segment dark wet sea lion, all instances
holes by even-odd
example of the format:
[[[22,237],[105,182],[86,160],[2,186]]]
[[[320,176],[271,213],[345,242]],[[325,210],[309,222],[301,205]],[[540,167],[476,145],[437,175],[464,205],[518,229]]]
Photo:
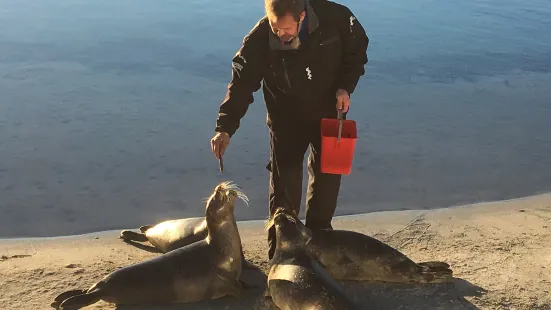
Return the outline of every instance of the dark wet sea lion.
[[[408,282],[427,283],[439,283],[453,281],[453,273],[448,263],[436,261],[416,263],[398,250],[377,239],[355,231],[320,229],[313,229],[312,238],[307,246],[310,256],[317,260],[329,273],[334,278],[338,280],[353,280],[387,282],[404,283]]]
[[[346,294],[341,286],[322,268],[313,260],[309,256],[305,248],[310,236],[307,228],[297,225],[298,220],[281,208],[274,212],[273,218],[268,222],[267,227],[274,225],[276,233],[276,246],[267,281],[266,297],[270,297],[276,306],[281,309],[306,310],[345,310],[360,309]]]
[[[119,269],[111,273],[84,292],[77,290],[61,293],[52,304],[55,308],[61,301],[60,309],[71,309],[83,307],[95,303],[100,300],[115,304],[136,305],[146,305],[184,303],[218,298],[229,295],[234,296],[241,296],[243,289],[240,280],[242,269],[241,241],[233,213],[236,198],[243,195],[237,187],[228,181],[217,186],[207,203],[205,215],[208,229],[208,236],[204,239],[154,258]]]

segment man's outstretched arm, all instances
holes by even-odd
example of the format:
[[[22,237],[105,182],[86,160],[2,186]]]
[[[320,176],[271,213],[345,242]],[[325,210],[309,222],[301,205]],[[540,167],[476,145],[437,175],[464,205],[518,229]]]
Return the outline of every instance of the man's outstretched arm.
[[[254,100],[253,93],[260,88],[263,77],[263,66],[265,65],[262,41],[259,35],[257,27],[243,39],[242,45],[232,60],[232,79],[228,85],[228,89],[220,107],[215,129],[216,132],[226,132],[231,137],[239,127],[241,118],[245,115],[249,106]]]

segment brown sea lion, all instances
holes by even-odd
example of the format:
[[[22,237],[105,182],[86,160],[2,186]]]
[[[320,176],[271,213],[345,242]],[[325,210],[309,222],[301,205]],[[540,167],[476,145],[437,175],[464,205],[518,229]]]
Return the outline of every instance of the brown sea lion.
[[[453,281],[453,272],[448,263],[437,261],[431,261],[416,263],[398,250],[383,242],[367,235],[354,231],[327,229],[311,229],[312,237],[306,247],[310,256],[320,263],[332,277],[338,280],[350,280],[404,283],[410,282],[425,283],[440,283]],[[297,224],[306,228],[301,221],[297,220]]]
[[[276,233],[276,246],[269,273],[267,283],[266,297],[270,297],[276,306],[281,309],[306,310],[313,309],[336,310],[359,310],[360,308],[344,291],[343,287],[339,284],[322,268],[313,260],[309,256],[306,249],[306,245],[311,237],[310,231],[303,226],[296,225],[301,222],[281,207],[275,211],[272,219],[267,223],[267,227],[274,225]]]
[[[75,290],[61,293],[51,305],[63,309],[71,309],[84,307],[102,300],[113,304],[138,305],[172,304],[214,299],[229,295],[234,296],[241,296],[243,289],[240,279],[242,271],[241,241],[233,213],[236,198],[244,196],[237,186],[230,182],[224,182],[215,188],[207,203],[205,215],[208,231],[208,235],[204,239],[145,261],[119,269],[111,273],[85,291]]]

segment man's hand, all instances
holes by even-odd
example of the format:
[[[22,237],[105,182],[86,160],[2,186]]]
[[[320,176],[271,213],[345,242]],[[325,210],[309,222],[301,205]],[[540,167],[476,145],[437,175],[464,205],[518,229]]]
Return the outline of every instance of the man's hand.
[[[347,91],[343,89],[338,89],[336,93],[336,97],[337,101],[336,106],[337,109],[343,109],[343,112],[348,112],[348,111],[350,104],[350,99],[349,95]]]
[[[217,132],[215,136],[211,139],[211,149],[214,155],[217,159],[221,159],[222,155],[223,156],[226,149],[230,142],[230,138],[228,133],[222,132]]]

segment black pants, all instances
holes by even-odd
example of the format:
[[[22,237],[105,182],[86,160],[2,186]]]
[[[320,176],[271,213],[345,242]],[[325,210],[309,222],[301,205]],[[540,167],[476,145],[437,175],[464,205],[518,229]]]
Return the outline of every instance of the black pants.
[[[327,174],[321,173],[320,168],[321,142],[320,122],[289,122],[283,126],[270,129],[270,162],[267,167],[270,172],[269,201],[270,217],[277,207],[283,207],[292,208],[298,216],[302,197],[303,168],[304,156],[309,147],[310,153],[308,159],[308,182],[306,198],[306,216],[305,225],[310,228],[332,228],[331,223],[336,207],[341,181],[341,175]],[[269,259],[272,259],[275,249],[275,228],[272,227],[268,232]]]

